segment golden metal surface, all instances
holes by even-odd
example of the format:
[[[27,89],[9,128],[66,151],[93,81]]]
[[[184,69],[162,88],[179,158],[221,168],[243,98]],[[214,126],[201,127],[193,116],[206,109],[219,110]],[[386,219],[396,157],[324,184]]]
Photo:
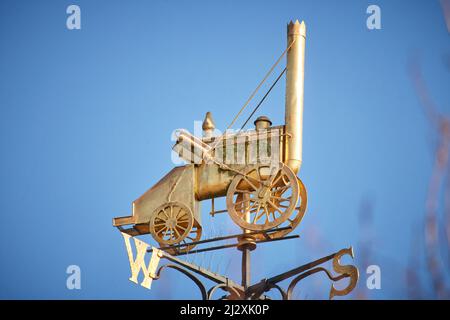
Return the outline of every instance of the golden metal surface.
[[[205,116],[205,118],[203,122],[202,127],[204,134],[205,137],[211,137],[215,128],[215,124],[213,118],[212,119],[212,114],[211,112],[207,112]]]
[[[255,123],[258,130],[230,135],[226,131],[221,137],[212,137],[211,133],[215,126],[211,113],[207,113],[202,127],[205,132],[205,138],[198,138],[183,130],[178,131],[177,141],[173,149],[190,164],[175,168],[144,194],[133,202],[133,212],[131,216],[114,218],[113,226],[134,225],[131,234],[139,234],[150,233],[160,244],[167,245],[179,243],[188,237],[188,230],[195,228],[193,239],[199,239],[201,232],[200,200],[227,196],[227,208],[232,219],[245,230],[267,230],[288,221],[293,228],[297,226],[303,216],[307,201],[301,201],[300,207],[296,207],[298,198],[306,198],[306,192],[299,196],[299,185],[294,175],[299,170],[301,162],[303,106],[304,59],[306,28],[304,23],[297,22],[288,24],[288,44],[286,49],[269,71],[245,104],[244,108],[284,56],[287,55],[286,81],[285,126],[272,127],[267,117],[259,117]],[[286,186],[266,186],[267,181],[258,180],[252,184],[246,173],[259,173],[260,165],[266,161],[271,162],[284,161],[281,171],[285,172]],[[251,214],[255,212],[250,223],[245,221],[239,214],[239,209],[232,200],[239,187],[256,197],[249,200]],[[172,202],[183,212],[188,221],[178,224],[175,218],[164,218],[165,210],[174,208]],[[268,191],[269,187],[288,188],[291,192],[290,198],[282,199],[282,194],[276,194],[276,190]],[[288,219],[295,209],[296,214],[293,219]],[[233,119],[232,125],[242,111]]]
[[[329,297],[331,300],[335,296],[344,296],[351,292],[356,286],[359,276],[359,271],[355,266],[351,265],[341,265],[340,260],[343,255],[349,255],[354,259],[353,247],[340,250],[336,255],[333,260],[333,268],[336,273],[346,275],[350,278],[349,284],[343,289],[339,290],[335,288],[333,284],[332,284]]]
[[[226,196],[228,188],[237,173],[243,173],[263,162],[273,162],[278,163],[282,159],[284,138],[283,134],[284,126],[278,126],[258,132],[256,130],[235,134],[230,134],[223,137],[223,147],[216,149],[212,156],[218,161],[228,164],[226,168],[216,164],[203,163],[196,166],[197,172],[197,179],[196,199],[203,200]],[[205,142],[211,145],[214,145],[214,138]]]
[[[176,202],[170,202],[164,204],[157,208],[150,219],[150,232],[157,242],[162,245],[170,245],[178,243],[185,239],[189,234],[194,224],[194,218],[190,209],[182,203]]]
[[[150,233],[157,242],[163,245],[173,244],[181,242],[185,243],[198,241],[200,239],[202,230],[201,226],[200,203],[195,197],[196,170],[194,165],[187,165],[174,168],[170,172],[151,188],[140,197],[133,202],[133,215],[129,217],[125,217],[115,218],[113,222],[114,226],[121,226],[130,224],[134,224],[133,229],[137,234],[143,234]],[[166,217],[165,214],[169,214],[171,212],[183,213],[183,218],[187,218],[187,221],[180,221],[181,216],[175,217]],[[187,226],[186,230],[181,230]],[[188,250],[194,246],[189,246]]]
[[[164,268],[169,268],[177,270],[183,273],[196,283],[201,290],[203,299],[211,299],[214,291],[220,288],[228,292],[231,296],[222,297],[228,299],[259,299],[264,298],[264,293],[274,289],[278,290],[281,294],[283,299],[291,299],[295,287],[304,279],[313,274],[323,273],[334,283],[349,277],[349,284],[344,289],[340,290],[335,289],[334,284],[332,284],[329,298],[331,299],[335,296],[342,296],[346,295],[352,291],[356,285],[359,276],[357,268],[351,265],[342,265],[340,261],[341,257],[345,255],[350,255],[353,259],[353,249],[350,247],[274,276],[262,279],[261,281],[251,285],[249,263],[250,253],[249,248],[242,247],[243,255],[242,272],[246,275],[242,279],[242,286],[227,277],[185,261],[173,256],[169,253],[151,246],[133,237],[136,254],[136,258],[133,254],[132,246],[129,235],[122,233],[125,243],[130,263],[131,275],[130,280],[138,285],[138,278],[142,270],[144,278],[140,285],[150,290],[152,281],[160,278],[161,272]],[[193,275],[190,271],[194,272],[216,283],[208,292],[200,280]],[[320,265],[331,260],[336,275],[334,275],[326,268]],[[278,284],[288,279],[292,279],[287,287],[287,290],[282,289]],[[159,267],[160,261],[163,258],[177,264],[165,264]],[[152,252],[148,265],[146,262],[146,252]]]
[[[302,220],[306,211],[307,207],[307,192],[305,187],[302,181],[298,178],[297,178],[299,186],[299,200],[297,205],[294,211],[288,219],[284,222],[278,225],[278,228],[284,228],[286,229],[279,230],[272,233],[264,234],[257,234],[253,236],[256,240],[261,240],[269,238],[270,239],[274,239],[281,238],[287,235],[291,232],[295,230]],[[277,205],[280,205],[280,202],[276,202]]]
[[[291,21],[288,26],[288,46],[291,46],[287,53],[286,91],[285,112],[285,120],[286,132],[289,136],[286,145],[286,157],[285,164],[292,169],[294,173],[298,173],[302,160],[302,142],[303,120],[304,83],[305,39],[306,41],[306,27],[305,22],[299,23],[298,20],[294,23]]]
[[[250,208],[251,210],[250,201],[250,194],[245,192],[246,193],[238,193],[236,198],[236,202],[241,204],[237,206],[239,206],[242,214],[242,217],[246,223],[251,223],[251,217]],[[243,234],[238,239],[238,244],[237,249],[243,251],[247,250],[251,251],[255,249],[256,247],[255,237],[252,235],[251,230],[243,228]],[[247,259],[244,256],[243,259]]]
[[[213,163],[214,161],[210,152],[211,147],[200,138],[196,137],[186,130],[182,129],[176,131],[177,140],[175,144],[172,149],[177,153],[179,157],[189,163],[195,164],[199,164],[203,162],[208,163]]]
[[[259,116],[254,122],[256,130],[265,130],[269,129],[272,124],[272,121],[266,116]]]
[[[228,189],[227,196],[227,208],[230,216],[236,224],[245,229],[255,231],[259,231],[271,229],[276,227],[288,219],[295,208],[298,201],[299,187],[297,179],[293,172],[285,164],[280,163],[279,167],[274,169],[274,167],[267,165],[258,165],[247,171],[246,176],[237,175]],[[239,195],[248,195],[248,199],[240,200]],[[248,213],[250,216],[249,221],[245,218]]]
[[[136,257],[134,257],[133,252],[130,241],[131,236],[125,233],[121,233],[125,241],[131,272],[131,276],[129,280],[137,284],[138,284],[138,277],[142,269],[142,271],[144,278],[140,285],[150,290],[152,281],[156,277],[156,272],[162,252],[159,249],[152,247],[153,250],[151,258],[148,266],[146,265],[145,258],[146,253],[149,246],[145,242],[133,237],[136,251]]]

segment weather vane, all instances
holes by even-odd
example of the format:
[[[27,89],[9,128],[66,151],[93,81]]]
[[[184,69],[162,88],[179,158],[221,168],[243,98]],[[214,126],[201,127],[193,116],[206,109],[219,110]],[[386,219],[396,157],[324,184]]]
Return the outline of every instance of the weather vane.
[[[309,275],[322,272],[332,281],[329,297],[346,295],[355,288],[358,278],[358,269],[352,265],[342,265],[339,260],[344,254],[353,257],[353,248],[347,248],[293,269],[252,284],[250,280],[250,254],[261,243],[287,240],[300,237],[296,235],[289,235],[300,223],[305,213],[307,204],[307,193],[302,181],[297,177],[302,163],[302,142],[304,83],[304,70],[306,29],[305,22],[288,23],[287,32],[287,48],[275,63],[222,135],[215,134],[215,127],[211,113],[207,112],[203,125],[203,137],[197,137],[185,130],[176,130],[177,139],[173,149],[187,164],[174,168],[152,187],[132,203],[132,216],[113,218],[113,225],[118,228],[124,237],[131,269],[131,281],[138,283],[138,277],[142,273],[141,285],[149,289],[153,280],[159,279],[165,267],[178,270],[192,280],[199,288],[203,299],[212,299],[214,293],[219,289],[225,292],[223,299],[268,299],[265,293],[273,289],[280,291],[282,299],[290,299],[296,285]],[[242,252],[242,278],[240,284],[227,277],[186,261],[180,257],[209,251],[222,250],[235,247]],[[274,126],[268,117],[262,116],[255,119],[255,129],[243,130],[247,123],[284,73],[286,78],[285,125]],[[206,239],[202,239],[201,201],[211,200],[211,216],[226,212],[234,223],[242,229],[241,233]],[[287,62],[286,66],[240,129],[233,132],[229,130],[285,55]],[[152,246],[141,240],[137,236],[151,234],[158,246]],[[226,210],[216,210],[214,200],[226,197]],[[333,283],[349,277],[349,284],[342,290],[335,289]],[[208,290],[198,276],[211,281],[216,284]],[[331,260],[335,275],[321,265]],[[286,289],[281,288],[280,281],[292,279]],[[225,240],[233,243],[223,244]],[[132,249],[134,243],[135,255]]]

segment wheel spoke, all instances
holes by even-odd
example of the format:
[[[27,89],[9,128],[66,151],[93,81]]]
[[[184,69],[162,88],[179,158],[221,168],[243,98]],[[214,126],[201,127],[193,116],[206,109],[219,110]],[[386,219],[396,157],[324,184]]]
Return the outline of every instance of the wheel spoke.
[[[156,235],[158,235],[160,232],[161,234],[161,230],[162,231],[164,227],[160,228],[157,229],[155,227],[155,231],[154,229]]]
[[[280,179],[283,175],[282,171],[281,173],[277,178],[275,175],[275,179],[272,181],[271,185],[276,185]],[[277,171],[277,176],[279,172],[280,174],[280,170],[278,173]]]
[[[271,196],[272,200],[273,199],[281,200],[278,202],[290,201],[290,198],[292,197],[286,198],[278,196]]]
[[[250,212],[252,209],[253,208],[257,205],[257,202],[256,201],[252,201],[255,202],[247,208],[245,208],[246,213],[247,212]]]
[[[268,206],[264,206],[264,211],[266,215],[266,220],[264,224],[268,224],[270,220],[269,213],[267,207]]]
[[[166,226],[162,228],[158,231],[155,233],[159,234],[166,230],[167,230],[167,226]]]
[[[258,217],[259,212],[261,208],[261,204],[259,202],[258,207],[256,211],[255,215],[253,219],[252,224],[256,224],[254,223],[258,220],[257,216]],[[261,218],[261,213],[260,216]]]
[[[253,187],[253,188],[255,192],[258,188],[252,183],[248,177],[244,176],[242,177],[248,182],[251,187]]]
[[[170,218],[166,212],[165,210],[167,209],[165,207],[164,210],[163,208],[161,212],[166,216],[167,220],[168,219]]]
[[[178,239],[179,237],[180,239],[181,235],[178,231],[177,228],[175,228],[173,229],[177,236]]]
[[[181,215],[179,214],[183,212],[183,208],[182,210],[181,206],[175,218],[176,219]]]
[[[251,191],[239,189],[235,189],[237,193],[248,193],[253,194],[253,192]]]
[[[280,208],[271,202],[273,201],[268,200],[267,202],[276,210],[279,212],[281,213],[279,214],[283,214],[283,212],[279,209]],[[275,220],[275,217],[274,218]]]
[[[236,202],[235,205],[236,206],[245,202],[251,202],[249,201],[255,202],[255,200],[250,198],[248,199],[247,199],[240,201]]]
[[[159,223],[154,223],[155,228],[156,227],[160,226],[165,225],[165,222],[161,222]]]
[[[168,236],[169,240],[171,240],[173,236],[172,227],[169,226],[167,231],[165,235]]]
[[[257,223],[265,214],[265,210],[262,210],[256,220]],[[263,207],[262,207],[263,209],[265,208]]]

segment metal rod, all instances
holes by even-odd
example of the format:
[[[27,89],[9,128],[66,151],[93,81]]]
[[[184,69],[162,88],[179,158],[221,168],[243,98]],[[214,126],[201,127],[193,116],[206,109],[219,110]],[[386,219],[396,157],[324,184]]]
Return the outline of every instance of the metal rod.
[[[337,254],[337,252],[324,257],[314,261],[280,274],[265,280],[252,286],[248,288],[248,292],[257,292],[260,288],[265,286],[268,283],[275,284],[310,269],[319,265],[334,258]]]
[[[172,255],[174,256],[178,256],[192,254],[203,252],[211,251],[229,248],[236,247],[238,246],[238,243],[233,243],[235,244],[231,244],[225,245],[212,247],[201,249],[193,250],[186,252],[182,252]],[[298,238],[299,238],[299,235],[295,235],[291,236],[287,236],[282,238],[271,239],[267,239],[258,241],[255,241],[255,243],[262,243],[278,241],[291,239]],[[152,252],[153,250],[148,248],[147,252]]]
[[[210,215],[214,217],[214,215],[222,213],[224,213],[228,212],[228,209],[224,209],[222,210],[212,211],[211,210]]]
[[[246,247],[242,249],[242,281],[241,285],[246,289],[250,286],[250,249]]]
[[[244,105],[227,128],[228,130],[232,126],[242,112],[253,98],[262,85],[267,79],[272,72],[284,56],[289,50],[292,46],[296,40],[297,39],[293,39],[292,43],[291,43],[278,59],[275,63],[266,74],[264,78],[253,92]]]
[[[198,253],[211,251],[223,249],[235,247],[239,244],[227,244],[229,245],[225,245],[219,246],[211,247],[200,249],[192,250],[188,252],[182,252],[175,254],[175,256],[179,256],[183,255],[192,254]]]
[[[261,105],[274,87],[286,71],[286,68],[284,68],[284,69],[263,97],[254,109],[245,122],[242,126],[241,125],[240,131],[243,130],[243,129],[251,118]]]
[[[275,63],[266,74],[262,81],[261,81],[257,87],[252,93],[246,102],[229,125],[222,135],[218,138],[216,142],[212,147],[210,151],[215,149],[223,138],[225,133],[231,128],[242,112],[247,106],[253,98],[263,84],[281,60],[286,54],[296,41],[296,39],[293,39],[293,40],[290,44],[278,59]]]
[[[337,252],[309,263],[303,265],[299,267],[295,268],[283,273],[268,279],[271,283],[276,283],[284,280],[294,275],[302,272],[321,264],[334,258],[337,254]]]
[[[158,248],[158,249],[163,250],[176,248],[194,245],[197,245],[211,242],[220,241],[226,240],[239,237],[243,235],[241,234],[235,234],[233,235],[225,236],[202,240],[194,242],[163,247]],[[286,226],[288,227],[284,227],[273,229],[268,230],[263,232],[261,231],[255,231],[247,233],[245,234],[248,235],[265,234],[284,230],[291,229],[293,228],[290,226]],[[149,249],[148,252],[151,252],[151,249]]]
[[[250,250],[256,248],[256,244],[254,248],[250,248],[250,244],[245,242],[254,239],[248,235],[251,231],[247,229],[243,228],[243,232],[247,237],[239,239],[239,242],[243,242],[243,245],[239,246],[237,249],[242,250],[241,271],[242,272],[241,283],[245,290],[250,286]],[[245,207],[245,221],[250,224],[250,217],[249,202],[250,197],[249,194],[243,194],[242,197],[244,201],[248,201],[243,203],[249,203]]]

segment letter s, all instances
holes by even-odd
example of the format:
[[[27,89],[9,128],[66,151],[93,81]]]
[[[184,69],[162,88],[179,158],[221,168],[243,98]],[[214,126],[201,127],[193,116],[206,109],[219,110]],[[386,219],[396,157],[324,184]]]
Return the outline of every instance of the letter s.
[[[332,283],[329,299],[331,299],[335,296],[343,296],[347,294],[352,291],[355,287],[357,283],[359,276],[359,271],[355,266],[351,265],[340,265],[340,259],[342,256],[347,254],[354,258],[353,249],[352,247],[340,250],[336,255],[333,260],[333,268],[336,273],[340,274],[345,275],[350,278],[350,282],[348,286],[341,290],[336,289]]]

